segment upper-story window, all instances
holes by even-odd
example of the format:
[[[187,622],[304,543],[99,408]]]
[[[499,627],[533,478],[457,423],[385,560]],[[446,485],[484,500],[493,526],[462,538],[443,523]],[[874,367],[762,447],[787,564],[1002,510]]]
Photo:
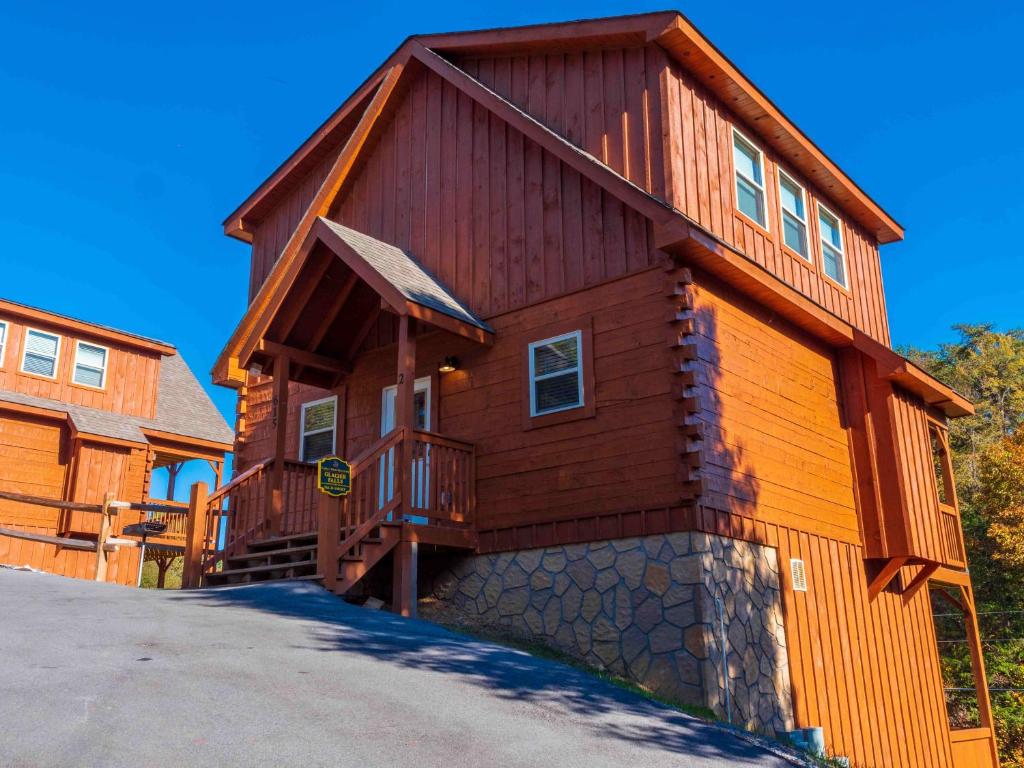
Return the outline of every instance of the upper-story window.
[[[581,359],[582,335],[579,330],[529,344],[530,408],[531,417],[582,407],[584,403],[584,392]]]
[[[93,344],[77,341],[72,380],[75,384],[101,389],[105,387],[107,362],[109,352],[107,348]]]
[[[5,353],[8,327],[6,322],[0,321],[0,367],[4,366],[3,365]]]
[[[60,346],[60,336],[34,329],[26,329],[24,349],[21,367],[22,372],[55,379],[57,375]]]
[[[842,232],[842,225],[838,217],[819,203],[818,208],[819,227],[824,271],[827,276],[845,288],[847,284],[847,279]]]
[[[303,404],[301,411],[301,428],[300,461],[314,462],[335,452],[336,416],[337,397],[331,397]]]
[[[806,259],[810,259],[807,240],[806,196],[804,188],[780,169],[779,174],[779,189],[783,236],[785,245]]]
[[[767,228],[764,181],[764,162],[763,153],[734,128],[734,161],[737,208],[745,215],[763,227]]]

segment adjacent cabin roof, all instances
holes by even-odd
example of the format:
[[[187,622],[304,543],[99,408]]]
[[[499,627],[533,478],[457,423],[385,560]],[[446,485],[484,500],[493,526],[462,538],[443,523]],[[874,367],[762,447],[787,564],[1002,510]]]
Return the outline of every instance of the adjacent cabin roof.
[[[397,290],[404,298],[421,306],[438,311],[492,334],[494,330],[456,299],[437,279],[426,271],[412,255],[395,246],[322,217],[319,220],[337,234],[364,262]]]
[[[319,162],[338,151],[370,97],[395,62],[413,42],[442,55],[503,54],[536,50],[568,50],[657,44],[735,112],[743,122],[756,127],[759,138],[786,158],[793,166],[824,189],[849,214],[882,243],[903,239],[903,228],[871,198],[679,11],[663,12],[510,28],[410,36],[335,112],[224,221],[225,233],[251,243],[253,226]]]
[[[12,316],[26,321],[55,326],[94,338],[109,341],[166,355],[174,353],[175,347],[170,343],[100,324],[75,318],[55,312],[38,308],[11,300],[0,298],[0,315]]]
[[[181,356],[176,353],[162,358],[160,371],[156,418],[149,419],[68,403],[63,401],[0,389],[0,401],[50,412],[66,414],[75,430],[82,434],[143,444],[148,442],[145,431],[157,431],[193,440],[200,440],[223,444],[228,451],[233,441],[233,433]]]

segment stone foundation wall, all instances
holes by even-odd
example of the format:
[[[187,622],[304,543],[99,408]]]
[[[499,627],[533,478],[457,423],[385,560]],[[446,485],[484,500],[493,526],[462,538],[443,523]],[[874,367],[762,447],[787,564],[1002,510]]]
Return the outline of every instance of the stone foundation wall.
[[[684,703],[709,707],[724,719],[726,714],[722,664],[722,631],[724,627],[730,706],[734,723],[755,730],[776,734],[793,728],[788,662],[782,616],[777,555],[775,549],[703,533],[678,533],[469,557],[456,561],[435,577],[428,593],[471,623],[491,625],[543,641],[586,662],[632,680],[665,697]],[[716,599],[721,601],[721,623]]]

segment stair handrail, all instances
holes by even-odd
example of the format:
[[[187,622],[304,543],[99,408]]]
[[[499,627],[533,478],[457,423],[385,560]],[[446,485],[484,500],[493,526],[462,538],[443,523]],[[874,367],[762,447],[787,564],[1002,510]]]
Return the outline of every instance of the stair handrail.
[[[208,498],[208,504],[210,505],[219,500],[246,480],[269,465],[273,463],[273,457],[268,457],[250,467],[219,488],[212,492]]]
[[[374,530],[385,518],[400,506],[402,484],[392,482],[394,493],[387,503],[377,508],[362,521],[351,519],[345,528],[347,535],[340,543],[342,516],[348,517],[353,502],[351,496],[339,499],[332,499],[326,496],[322,497],[318,523],[318,569],[324,579],[324,586],[333,590],[337,580],[338,566],[341,557],[346,555]],[[396,470],[404,465],[399,447],[406,441],[406,429],[398,427],[387,434],[353,459],[350,463],[352,472],[351,485],[354,493],[357,489],[357,483],[366,469],[375,466],[392,450],[398,452],[392,465]],[[372,498],[377,498],[374,490]]]

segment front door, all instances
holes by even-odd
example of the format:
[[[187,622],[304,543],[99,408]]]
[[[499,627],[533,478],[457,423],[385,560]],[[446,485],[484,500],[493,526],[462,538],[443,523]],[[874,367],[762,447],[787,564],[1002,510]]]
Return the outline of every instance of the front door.
[[[414,386],[414,403],[413,414],[414,428],[418,430],[429,431],[431,420],[430,408],[431,400],[431,377],[416,379]],[[425,456],[412,462],[413,492],[413,508],[426,509],[429,494],[429,475],[430,445],[425,447]],[[381,426],[381,437],[385,436],[396,427],[397,384],[382,389]],[[379,500],[381,507],[394,497],[394,449],[381,458],[382,465],[386,460],[389,471],[381,473]],[[405,520],[423,525],[428,521],[426,517],[406,515]]]

